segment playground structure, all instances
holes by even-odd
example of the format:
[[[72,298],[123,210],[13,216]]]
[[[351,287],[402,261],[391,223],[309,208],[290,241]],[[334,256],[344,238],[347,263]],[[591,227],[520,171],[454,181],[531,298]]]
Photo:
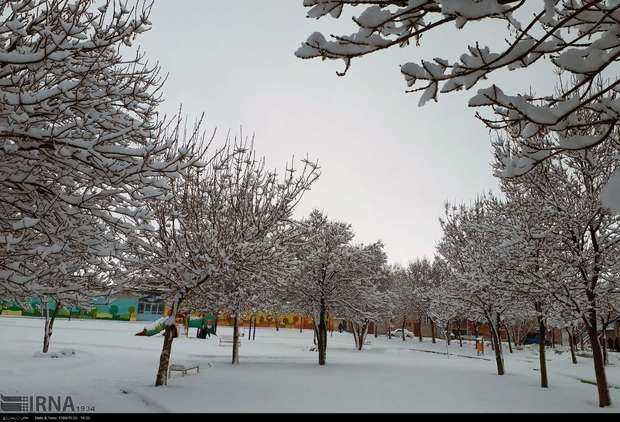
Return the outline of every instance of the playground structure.
[[[175,337],[182,335],[189,336],[189,328],[198,328],[198,338],[205,339],[207,335],[216,335],[217,321],[214,315],[207,314],[194,318],[187,313],[181,312],[176,315],[175,322],[176,328],[177,328]],[[169,318],[170,310],[167,315],[161,318],[148,325],[145,326],[143,330],[135,334],[137,336],[154,336],[166,329],[165,321]]]
[[[153,336],[159,333],[165,329],[165,322],[167,319],[167,317],[163,317],[161,318],[146,326],[145,326],[143,330],[135,334],[137,336]]]
[[[192,319],[191,316],[188,320],[187,324],[188,328],[198,328],[197,337],[200,338],[205,339],[208,334],[209,338],[212,335],[216,335],[217,325],[217,318],[213,315],[209,314],[205,314],[201,317]]]

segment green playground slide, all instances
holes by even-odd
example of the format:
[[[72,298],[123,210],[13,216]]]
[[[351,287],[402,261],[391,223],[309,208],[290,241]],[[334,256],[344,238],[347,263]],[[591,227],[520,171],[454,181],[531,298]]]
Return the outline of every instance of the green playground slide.
[[[165,322],[168,318],[166,316],[155,321],[151,324],[149,326],[145,326],[141,332],[134,334],[137,336],[151,336],[155,335],[159,333],[165,329]]]

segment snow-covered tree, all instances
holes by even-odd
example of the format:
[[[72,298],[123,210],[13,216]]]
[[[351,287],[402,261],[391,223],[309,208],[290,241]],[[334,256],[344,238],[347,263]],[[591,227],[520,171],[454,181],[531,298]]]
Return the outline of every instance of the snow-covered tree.
[[[420,285],[416,290],[416,294],[421,302],[425,303],[426,312],[430,320],[437,324],[441,329],[449,346],[451,333],[451,323],[455,324],[459,333],[459,338],[460,344],[462,347],[462,340],[460,336],[461,322],[467,315],[467,307],[463,302],[454,300],[450,295],[444,295],[444,285],[449,285],[453,280],[449,279],[454,276],[450,271],[445,261],[436,256],[433,260],[430,275],[430,280],[426,283]]]
[[[121,55],[123,43],[129,45],[136,36],[150,27],[148,19],[149,7],[128,7],[126,2],[106,1],[95,9],[93,1],[0,1],[0,94],[3,99],[0,109],[0,241],[4,246],[0,261],[0,282],[5,283],[25,283],[33,276],[23,264],[33,257],[67,252],[66,245],[71,244],[71,250],[81,248],[101,254],[115,247],[92,220],[100,220],[113,227],[106,230],[132,230],[125,216],[139,217],[142,199],[163,194],[167,179],[160,176],[177,174],[182,159],[187,166],[193,163],[190,149],[184,147],[181,154],[167,154],[170,145],[158,136],[161,126],[156,117],[160,83],[157,67],[149,67],[141,53],[129,59]],[[11,267],[7,269],[7,253],[11,255]]]
[[[50,260],[41,259],[30,265],[37,265],[32,271],[37,274],[36,285],[30,283],[28,291],[8,296],[14,298],[29,300],[35,298],[39,299],[41,306],[40,310],[45,322],[44,325],[42,353],[48,353],[55,320],[62,308],[76,307],[85,308],[90,308],[95,297],[108,296],[116,291],[112,288],[104,288],[109,282],[110,272],[102,272],[102,266],[100,262],[93,265],[85,260],[80,255],[64,258],[61,263],[54,259]],[[54,307],[50,313],[50,306]]]
[[[161,83],[158,66],[149,66],[143,53],[128,54],[128,48],[139,34],[149,29],[150,5],[116,1],[94,2],[90,0],[18,1],[0,1],[0,159],[0,293],[10,297],[38,296],[65,303],[65,296],[74,301],[74,291],[86,299],[105,284],[106,278],[99,275],[108,273],[123,236],[145,222],[143,200],[165,194],[169,178],[197,163],[200,153],[190,145],[171,144],[162,135],[167,125],[156,117]],[[48,341],[54,318],[52,314],[52,320],[45,332]]]
[[[326,365],[327,325],[329,316],[339,316],[339,312],[348,313],[358,309],[369,297],[361,289],[367,288],[366,282],[376,278],[375,270],[385,258],[380,243],[368,245],[351,245],[354,235],[349,224],[328,220],[327,216],[317,210],[313,210],[309,216],[300,222],[304,232],[303,240],[295,250],[297,271],[296,276],[288,279],[288,288],[298,308],[305,314],[313,316],[317,340],[319,365]]]
[[[536,164],[561,151],[587,149],[608,140],[620,121],[620,106],[616,97],[620,89],[620,80],[615,70],[620,57],[617,35],[619,28],[620,5],[617,1],[583,0],[547,0],[536,2],[513,0],[466,0],[456,1],[434,0],[405,1],[397,0],[374,1],[362,0],[304,0],[303,5],[309,9],[306,17],[318,19],[328,15],[338,20],[346,7],[362,6],[363,11],[353,17],[353,31],[351,35],[332,35],[328,38],[317,32],[309,37],[294,54],[303,59],[315,58],[343,60],[345,67],[342,76],[348,71],[354,59],[392,48],[420,44],[428,34],[446,33],[448,25],[460,29],[473,21],[487,26],[489,34],[502,30],[497,21],[505,25],[503,35],[468,41],[468,50],[455,61],[439,57],[401,65],[401,71],[411,92],[422,92],[419,105],[448,92],[479,87],[481,81],[492,79],[495,74],[506,69],[528,75],[522,70],[544,62],[551,72],[559,70],[572,75],[574,81],[556,94],[543,92],[514,94],[494,85],[481,88],[469,102],[470,107],[490,107],[493,111],[490,116],[477,114],[489,127],[509,129],[526,148],[505,165],[504,176],[514,176],[531,170]],[[620,171],[608,188],[608,203],[620,211]],[[555,132],[553,143],[541,144],[536,142],[538,135]],[[588,134],[570,135],[570,130],[589,128]],[[598,85],[593,83],[598,76],[609,77],[606,82]],[[506,41],[502,47],[490,47],[497,39]],[[593,119],[584,120],[584,109],[595,115]],[[533,87],[539,91],[545,87]]]
[[[397,274],[401,274],[405,272],[400,265],[394,264],[387,264],[383,266],[380,274],[374,284],[374,288],[381,300],[377,302],[376,314],[376,318],[373,322],[374,328],[374,336],[378,338],[378,327],[379,323],[387,323],[387,335],[391,340],[391,323],[395,317],[395,312],[399,303],[399,299],[396,284],[400,278]]]
[[[213,206],[210,213],[209,222],[226,248],[222,251],[230,265],[223,277],[228,308],[235,316],[233,363],[238,363],[238,340],[239,316],[244,310],[257,309],[266,291],[277,289],[282,280],[289,278],[295,270],[293,246],[302,238],[303,230],[291,221],[294,208],[319,175],[317,165],[307,160],[303,161],[302,169],[295,169],[292,162],[282,176],[266,168],[265,160],[257,158],[252,148],[242,148],[229,160],[227,168],[222,168],[206,191]]]
[[[264,159],[257,159],[253,148],[242,143],[229,145],[216,152],[206,166],[186,172],[185,177],[175,180],[170,193],[165,200],[156,199],[148,203],[155,218],[154,227],[146,227],[129,238],[130,252],[125,261],[135,288],[159,291],[172,301],[172,312],[167,322],[156,385],[165,385],[173,338],[176,313],[189,297],[194,307],[198,300],[216,297],[219,305],[234,313],[236,320],[232,363],[238,363],[238,326],[240,313],[255,290],[263,288],[270,278],[284,277],[292,269],[289,243],[299,236],[298,231],[289,222],[294,208],[318,176],[318,166],[304,159],[302,169],[295,169],[292,164],[287,166],[284,176],[266,169]]]
[[[402,330],[401,337],[404,342],[406,340],[405,329],[407,319],[418,310],[417,306],[418,302],[414,294],[414,287],[406,269],[399,265],[392,265],[389,269],[389,276],[387,284],[384,288],[386,299],[386,304],[384,313],[388,322],[388,335],[391,340],[392,324],[399,324]]]
[[[434,344],[436,341],[436,323],[435,325],[436,316],[430,310],[432,300],[427,293],[433,289],[434,282],[433,277],[433,267],[431,262],[426,258],[421,259],[417,259],[409,263],[407,267],[407,277],[409,281],[409,302],[407,305],[408,310],[417,315],[418,321],[420,328],[418,335],[420,342],[423,341],[422,332],[422,318],[427,318],[431,325],[431,339]]]
[[[503,239],[488,228],[505,224],[503,213],[496,212],[497,208],[490,205],[499,202],[493,195],[479,197],[471,206],[453,206],[446,204],[445,216],[440,221],[444,234],[437,247],[437,251],[446,264],[451,276],[445,278],[442,283],[442,295],[444,299],[463,303],[472,315],[472,319],[484,319],[490,329],[495,353],[498,375],[504,375],[504,362],[500,332],[502,316],[511,305],[510,296],[500,288],[500,280],[508,275],[499,249]]]
[[[371,322],[377,321],[385,307],[385,302],[390,300],[392,296],[381,290],[381,280],[387,276],[385,269],[387,258],[381,242],[368,245],[358,245],[352,246],[356,260],[350,260],[347,270],[349,274],[346,278],[340,277],[340,289],[341,293],[334,311],[339,318],[344,318],[350,321],[356,348],[362,350]]]
[[[600,406],[610,405],[610,400],[604,367],[604,357],[599,340],[600,316],[617,306],[618,289],[617,268],[620,241],[619,220],[601,202],[601,195],[607,182],[619,165],[612,152],[615,147],[609,143],[603,143],[587,150],[569,152],[557,155],[529,173],[510,182],[515,186],[531,192],[534,203],[525,210],[530,213],[522,218],[533,220],[543,212],[550,214],[547,224],[524,238],[532,249],[531,244],[547,244],[541,259],[533,262],[533,268],[540,267],[544,277],[529,277],[529,283],[533,283],[535,288],[551,296],[562,318],[571,326],[575,327],[575,321],[581,321],[586,329],[591,342]],[[503,157],[522,146],[509,138],[496,144],[496,154]],[[541,138],[541,144],[547,141]]]
[[[499,281],[498,287],[513,298],[514,306],[504,314],[504,318],[522,321],[529,319],[536,320],[540,339],[539,351],[541,387],[548,388],[548,378],[545,354],[545,341],[549,328],[549,322],[552,318],[557,322],[559,318],[553,298],[546,289],[539,288],[541,283],[545,283],[552,279],[559,280],[570,275],[557,265],[548,265],[554,261],[553,251],[557,246],[557,239],[546,235],[555,223],[553,214],[548,207],[542,206],[536,199],[536,193],[528,189],[527,185],[518,185],[514,183],[515,179],[504,179],[501,183],[501,187],[507,198],[506,203],[495,203],[501,208],[496,211],[504,214],[507,224],[488,228],[498,235],[504,237],[505,241],[500,246],[500,251],[507,275]]]

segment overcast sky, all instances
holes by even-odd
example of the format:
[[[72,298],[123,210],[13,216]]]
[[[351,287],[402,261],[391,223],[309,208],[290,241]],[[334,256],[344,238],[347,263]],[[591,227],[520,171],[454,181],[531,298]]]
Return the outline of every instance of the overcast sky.
[[[391,50],[355,61],[346,77],[338,77],[335,72],[344,68],[341,61],[299,60],[293,53],[311,32],[349,34],[355,28],[349,19],[324,18],[318,21],[306,18],[302,0],[226,1],[183,0],[165,1],[155,1],[151,19],[154,28],[142,36],[140,42],[152,60],[158,60],[169,77],[164,90],[166,100],[164,111],[173,114],[182,102],[184,111],[194,117],[205,111],[207,129],[217,128],[222,136],[230,129],[236,133],[242,125],[245,134],[254,134],[257,153],[266,156],[269,166],[281,168],[292,155],[320,160],[322,175],[300,204],[295,216],[302,217],[315,208],[323,210],[332,218],[350,223],[359,242],[383,241],[390,261],[404,264],[417,257],[432,257],[441,233],[439,221],[445,201],[470,201],[477,193],[497,187],[489,166],[491,159],[489,133],[474,116],[475,110],[467,108],[467,100],[475,91],[442,96],[437,104],[432,102],[421,108],[417,107],[419,94],[405,94],[406,85],[398,70],[401,63],[439,57],[454,59],[465,51],[466,42],[478,39],[499,42],[505,37],[505,28],[500,25],[491,29],[469,25],[464,31],[450,30],[427,36],[422,40],[422,46]],[[512,92],[529,86],[532,82],[552,88],[553,79],[543,80],[538,70],[526,74],[505,73],[492,81]],[[492,82],[483,82],[480,89]]]

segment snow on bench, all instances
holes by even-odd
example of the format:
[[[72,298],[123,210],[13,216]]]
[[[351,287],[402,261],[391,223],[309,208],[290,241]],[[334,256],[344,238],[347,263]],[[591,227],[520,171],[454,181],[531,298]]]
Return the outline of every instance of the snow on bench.
[[[219,339],[219,344],[220,346],[225,345],[233,345],[234,343],[234,337],[232,336],[220,336]],[[240,348],[241,345],[241,339],[238,339],[238,344]]]
[[[196,369],[197,375],[200,371],[200,367],[198,363],[186,364],[174,363],[170,365],[169,370],[169,375],[170,377],[173,371],[182,373],[182,376],[186,376],[187,372],[191,370]]]

